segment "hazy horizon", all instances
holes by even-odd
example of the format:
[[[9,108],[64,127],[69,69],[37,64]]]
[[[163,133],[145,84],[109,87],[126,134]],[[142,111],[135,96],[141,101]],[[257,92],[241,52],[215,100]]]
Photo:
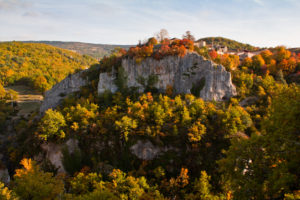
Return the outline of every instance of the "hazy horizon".
[[[2,28],[0,35],[0,41],[50,41],[81,42],[97,44],[120,45],[132,45],[151,37],[162,28],[168,29],[170,37],[180,37],[188,30],[198,39],[208,37],[222,37],[260,47],[271,47],[282,45],[289,47],[300,47],[300,29],[298,25],[300,17],[300,1],[294,0],[218,0],[214,1],[204,0],[199,1],[193,0],[188,1],[170,0],[160,1],[132,0],[120,1],[88,0],[83,2],[78,0],[51,1],[47,0],[0,0],[0,24]]]

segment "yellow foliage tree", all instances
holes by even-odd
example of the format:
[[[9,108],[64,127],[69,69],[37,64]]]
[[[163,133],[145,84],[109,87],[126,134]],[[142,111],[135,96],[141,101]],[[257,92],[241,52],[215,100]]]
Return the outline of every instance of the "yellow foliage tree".
[[[0,184],[0,199],[3,200],[18,200],[19,198],[15,195],[13,191],[10,190],[6,187],[4,185],[1,181]]]
[[[49,200],[58,198],[63,192],[64,186],[62,180],[56,177],[54,177],[52,173],[44,172],[39,167],[35,162],[30,159],[25,158],[19,163],[24,167],[21,169],[17,169],[14,178],[14,189],[17,195],[24,199],[38,200],[45,199]]]

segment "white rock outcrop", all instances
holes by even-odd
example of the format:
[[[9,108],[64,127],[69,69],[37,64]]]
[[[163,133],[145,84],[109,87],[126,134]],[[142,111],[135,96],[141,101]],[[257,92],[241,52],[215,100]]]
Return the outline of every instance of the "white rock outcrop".
[[[127,87],[138,87],[139,92],[143,92],[145,88],[141,85],[139,80],[144,79],[146,82],[151,76],[155,76],[158,78],[158,82],[154,85],[159,91],[164,92],[168,86],[172,86],[175,93],[180,94],[191,93],[192,89],[198,87],[199,91],[194,89],[200,94],[195,94],[205,100],[213,100],[220,101],[226,98],[236,95],[236,89],[231,80],[231,74],[221,65],[217,65],[211,61],[207,60],[201,56],[195,53],[189,53],[182,58],[177,56],[168,56],[160,60],[156,60],[152,58],[147,58],[139,64],[136,63],[134,59],[127,58],[122,60],[122,66],[124,69],[127,76]],[[72,93],[79,91],[81,87],[88,84],[88,80],[82,74],[86,71],[82,71],[69,76],[57,84],[51,89],[46,92],[44,100],[40,108],[41,114],[50,108],[54,108],[60,104],[62,100]],[[100,94],[107,90],[113,93],[119,90],[115,84],[117,70],[113,66],[112,71],[108,72],[100,73],[98,85],[98,94]]]
[[[114,72],[109,73],[107,72],[103,72],[105,73],[100,73],[99,77],[98,88],[98,93],[100,94],[106,91],[107,90],[113,92],[113,93],[117,91],[118,88],[117,87],[114,83],[114,81],[116,77]]]
[[[85,71],[85,70],[74,74],[70,75],[66,78],[52,87],[50,90],[46,91],[45,95],[44,100],[40,108],[40,112],[42,113],[49,109],[50,108],[54,108],[60,104],[62,100],[68,96],[70,94],[79,91],[81,87],[87,85],[88,81],[82,76]]]
[[[197,86],[201,87],[199,96],[205,100],[213,100],[220,101],[226,98],[236,95],[236,89],[231,80],[231,74],[221,65],[217,65],[210,61],[195,53],[189,53],[182,58],[177,56],[169,56],[160,60],[156,60],[152,58],[147,58],[139,64],[136,63],[134,59],[122,59],[122,66],[126,72],[127,80],[127,87],[135,87],[139,88],[139,92],[144,92],[144,87],[140,83],[141,78],[146,80],[151,76],[157,76],[158,81],[154,86],[161,91],[165,91],[168,86],[172,86],[175,93],[179,94],[182,93],[191,93],[192,88],[197,88]],[[116,74],[113,69],[112,72],[101,73],[99,77],[98,92],[100,94],[107,90],[108,90],[114,93],[117,89],[115,84]],[[203,87],[199,86],[203,83]]]
[[[179,152],[179,149],[169,146],[160,147],[156,145],[153,145],[149,140],[141,141],[143,140],[138,140],[135,144],[130,147],[130,149],[131,153],[135,155],[137,157],[142,160],[152,160],[156,158],[161,155],[162,155],[166,152],[171,151]]]
[[[149,141],[144,141],[146,142],[140,141],[137,142],[137,143],[130,147],[130,149],[131,153],[138,157],[139,159],[146,160],[151,160],[155,158],[161,153],[161,149],[160,148],[155,146]]]
[[[69,153],[73,153],[75,149],[79,149],[78,144],[78,140],[74,139],[68,139],[70,140],[66,141],[65,145],[61,144],[49,143],[45,143],[41,145],[41,147],[46,153],[46,157],[50,162],[58,171],[60,173],[66,173],[66,171],[63,165],[63,155],[62,151],[65,146],[66,146],[69,152]]]
[[[45,143],[41,145],[41,147],[46,153],[46,157],[50,162],[58,171],[60,173],[65,173],[65,170],[62,161],[63,157],[62,150],[62,146],[58,144],[50,143]]]

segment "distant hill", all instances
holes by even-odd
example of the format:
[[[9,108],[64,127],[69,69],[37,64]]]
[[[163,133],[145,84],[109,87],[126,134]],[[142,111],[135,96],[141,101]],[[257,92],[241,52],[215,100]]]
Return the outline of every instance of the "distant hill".
[[[82,55],[88,55],[99,60],[100,59],[105,55],[109,55],[112,50],[118,47],[125,48],[123,49],[127,49],[132,46],[130,45],[119,45],[99,44],[88,43],[78,42],[72,42],[54,41],[23,41],[26,43],[41,43],[50,45],[61,48],[66,49],[73,51]]]
[[[207,41],[205,42],[209,45],[213,44],[212,43],[213,40],[214,45],[227,46],[229,50],[245,50],[252,51],[260,49],[257,47],[251,46],[253,45],[241,43],[234,40],[229,39],[221,37],[208,37],[206,38],[202,38],[197,41],[203,40],[201,41]]]
[[[97,63],[97,60],[89,56],[80,54],[67,50],[44,44],[15,42],[0,42],[0,83],[6,86],[18,83],[32,87],[42,92],[50,88],[55,84],[63,79],[70,74],[78,70],[89,68],[92,64]]]
[[[288,50],[297,54],[300,53],[300,48],[292,48],[288,49]]]

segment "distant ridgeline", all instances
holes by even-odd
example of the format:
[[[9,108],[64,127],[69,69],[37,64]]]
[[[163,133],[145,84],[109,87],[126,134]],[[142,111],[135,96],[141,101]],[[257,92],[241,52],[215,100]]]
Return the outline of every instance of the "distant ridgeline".
[[[54,41],[23,41],[26,43],[39,43],[46,44],[65,49],[78,53],[82,55],[87,55],[99,60],[100,59],[105,56],[109,55],[113,49],[117,48],[122,48],[127,49],[132,46],[130,45],[119,45],[101,44],[97,44],[78,42],[72,42]]]
[[[133,46],[131,45],[121,45],[99,44],[87,43],[79,42],[75,42],[53,41],[24,41],[24,43],[39,43],[46,44],[73,51],[83,55],[88,55],[97,59],[101,59],[102,57],[107,56],[116,48],[122,48],[126,50]],[[216,46],[225,46],[230,50],[241,50],[254,51],[260,49],[257,47],[255,47],[251,45],[238,42],[237,41],[221,37],[206,37],[208,38],[204,38],[197,40],[200,41],[205,41],[207,45],[212,45],[212,43]]]
[[[97,62],[94,58],[85,55],[83,56],[71,51],[66,50],[44,44],[37,44],[17,42],[2,42],[0,45],[0,83],[5,86],[19,83],[20,84],[25,84],[30,86],[41,92],[43,92],[51,88],[55,84],[64,79],[68,75],[73,73],[77,70],[87,69],[93,64]]]

